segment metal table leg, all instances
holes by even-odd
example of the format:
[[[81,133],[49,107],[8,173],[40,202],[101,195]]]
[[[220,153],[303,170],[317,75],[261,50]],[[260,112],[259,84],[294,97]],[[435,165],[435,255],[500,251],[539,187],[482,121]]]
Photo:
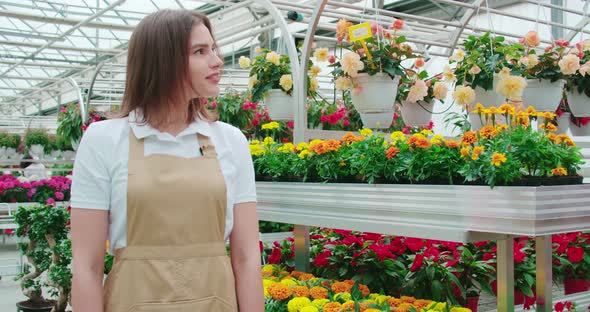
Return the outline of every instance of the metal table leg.
[[[497,240],[497,298],[498,312],[514,312],[514,258],[513,239],[510,235],[507,239],[501,239]]]
[[[310,254],[310,247],[309,226],[299,225],[295,225],[294,228],[295,259],[295,269],[299,271],[305,272],[309,272]]]
[[[552,310],[552,235],[547,235],[543,236],[535,237],[536,243],[536,307],[536,311],[551,312]]]

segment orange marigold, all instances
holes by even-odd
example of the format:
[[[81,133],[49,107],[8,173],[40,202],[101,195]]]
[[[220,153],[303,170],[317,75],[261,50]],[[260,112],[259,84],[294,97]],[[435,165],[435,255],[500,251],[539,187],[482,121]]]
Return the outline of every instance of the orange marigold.
[[[547,136],[550,141],[555,142],[557,135],[554,133],[548,133]]]
[[[370,290],[368,286],[361,284],[359,284],[358,287],[364,297],[368,296],[370,294]]]
[[[327,151],[338,151],[342,145],[342,142],[338,140],[332,139],[330,140],[324,142],[324,143],[326,146]]]
[[[460,144],[458,141],[454,140],[446,140],[445,143],[446,147],[451,148],[457,148],[461,145]]]
[[[296,278],[299,279],[301,275],[306,274],[305,272],[299,271],[298,271],[295,270],[290,273],[291,276]]]
[[[398,148],[391,146],[385,152],[386,156],[388,160],[394,157],[399,152],[399,148]]]
[[[557,144],[565,143],[567,146],[575,146],[575,144],[567,134],[559,134],[561,135],[557,135],[554,142]]]
[[[293,293],[291,289],[287,286],[283,284],[279,283],[275,283],[268,286],[267,289],[272,298],[276,300],[284,300],[290,298]]]
[[[429,305],[434,302],[431,300],[424,299],[421,299],[417,300],[413,303],[415,307],[419,310],[423,308],[425,308],[429,306]]]
[[[495,166],[500,166],[501,164],[506,162],[507,160],[506,156],[502,153],[495,152],[492,156],[492,159],[491,163]]]
[[[408,145],[416,147],[426,149],[430,147],[431,146],[431,142],[423,135],[418,133],[411,136],[408,140]]]
[[[470,149],[468,147],[465,147],[461,148],[460,152],[462,157],[465,157],[469,155]]]
[[[342,305],[342,310],[340,311],[346,311],[346,312],[350,311],[351,312],[355,312],[355,303],[354,301],[351,301],[347,302]],[[364,312],[365,311],[369,308],[366,304],[361,303],[359,304],[360,310],[360,312]]]
[[[315,277],[313,274],[306,273],[301,275],[300,274],[299,280],[302,281],[307,281]]]
[[[491,138],[497,135],[498,133],[495,127],[491,125],[485,125],[479,132],[480,136],[487,139]]]
[[[345,282],[334,282],[336,283],[332,284],[331,289],[334,293],[349,292],[351,291],[352,287],[351,285]]]
[[[402,300],[397,298],[391,298],[388,300],[388,304],[389,302],[390,307],[398,307],[401,303],[402,305]]]
[[[310,289],[310,294],[313,299],[327,299],[328,297],[328,290],[325,288],[319,286],[315,286]]]
[[[416,307],[410,303],[402,303],[397,307],[396,311],[399,312],[408,312],[415,311]]]
[[[416,298],[411,296],[401,296],[401,298],[400,298],[403,303],[414,303],[416,300]]]
[[[293,295],[294,293],[295,297],[305,297],[309,298],[310,296],[310,290],[305,286],[294,286],[293,288],[292,286]]]
[[[472,160],[477,160],[481,154],[484,150],[484,147],[482,146],[477,146],[473,148],[473,151],[471,156]]]
[[[461,141],[463,145],[471,145],[477,142],[478,141],[477,134],[473,131],[468,131],[464,133]]]
[[[353,133],[349,132],[342,137],[342,141],[349,144],[355,142],[362,141],[362,137],[354,135]]]
[[[338,302],[329,302],[324,306],[322,311],[325,312],[339,312],[342,307],[342,305]]]
[[[567,174],[567,172],[565,168],[561,167],[558,167],[551,170],[552,175],[557,176],[566,176]]]
[[[355,283],[357,283],[353,280],[347,279],[348,280],[343,280],[343,282],[348,284],[352,286],[354,286]]]

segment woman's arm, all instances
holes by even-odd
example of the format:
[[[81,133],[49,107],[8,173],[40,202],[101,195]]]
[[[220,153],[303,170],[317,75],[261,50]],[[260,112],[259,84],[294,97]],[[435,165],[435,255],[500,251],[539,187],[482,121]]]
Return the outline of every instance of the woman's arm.
[[[94,312],[104,312],[103,299],[103,287],[104,265],[108,227],[108,210],[86,209],[79,209],[73,208],[71,211],[71,228],[72,244],[73,266],[72,297],[72,305],[74,311]]]
[[[235,276],[236,284],[237,299],[240,312],[260,312],[264,311],[264,295],[261,274],[261,263],[259,245],[258,217],[255,202],[234,204],[234,225],[230,236],[231,252],[231,262]]]

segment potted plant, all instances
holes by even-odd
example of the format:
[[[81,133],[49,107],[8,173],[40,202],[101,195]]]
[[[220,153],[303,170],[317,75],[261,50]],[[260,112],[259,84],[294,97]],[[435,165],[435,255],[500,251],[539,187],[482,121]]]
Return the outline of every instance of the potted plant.
[[[29,300],[18,302],[17,307],[23,311],[47,311],[62,312],[66,309],[71,288],[71,274],[69,267],[71,260],[71,249],[68,237],[68,229],[66,225],[69,221],[69,213],[66,208],[62,208],[51,205],[37,205],[29,207],[20,207],[16,213],[15,218],[17,225],[17,235],[22,238],[27,238],[27,242],[18,243],[21,251],[28,260],[22,271],[16,278],[20,280],[23,293]],[[57,296],[57,300],[46,299],[43,295],[42,287],[54,287],[53,295]],[[47,276],[41,274],[46,271],[48,272]]]
[[[340,49],[347,51],[339,58],[333,56],[329,60],[333,69],[332,73],[336,89],[342,91],[350,91],[352,102],[361,116],[365,128],[387,128],[391,125],[397,91],[397,87],[401,78],[406,75],[406,68],[402,65],[402,61],[416,57],[413,53],[411,47],[405,43],[405,37],[397,34],[403,27],[403,20],[397,20],[390,26],[388,30],[375,23],[371,24],[372,37],[364,39],[364,44],[359,41],[348,42],[348,33],[352,23],[342,19],[337,24],[336,34]]]
[[[444,82],[440,76],[428,77],[427,71],[421,69],[424,65],[424,61],[421,57],[415,60],[413,68],[407,71],[408,75],[402,76],[398,91],[397,100],[401,104],[401,113],[404,123],[409,126],[425,126],[430,123],[432,116],[435,100],[442,101],[447,97],[448,91],[448,85]]]
[[[17,150],[19,147],[21,140],[20,135],[16,134],[12,134],[1,131],[0,134],[0,158],[14,158],[17,154]]]
[[[590,105],[588,105],[590,94],[590,78],[587,73],[590,68],[590,41],[586,40],[583,42],[579,43],[565,55],[559,63],[560,70],[566,82],[565,86],[569,109],[575,117],[590,117]]]
[[[553,255],[554,263],[556,266],[556,279],[563,282],[564,286],[565,295],[586,291],[590,288],[587,282],[590,278],[590,259],[589,255],[590,249],[588,246],[588,235],[580,232],[574,232],[555,235],[552,240],[554,248]]]
[[[251,92],[251,102],[257,102],[264,100],[271,119],[276,120],[293,120],[294,105],[291,96],[293,89],[293,79],[291,71],[290,59],[287,55],[281,54],[271,50],[260,48],[257,51],[258,55],[252,60],[244,56],[240,56],[239,63],[242,69],[250,68],[249,79],[248,85]],[[307,68],[311,74],[309,77],[307,87],[308,95],[314,94],[318,87],[318,83],[316,76],[320,72],[320,68],[316,66],[310,61]]]
[[[24,139],[25,145],[29,151],[32,157],[40,158],[44,155],[44,151],[49,149],[50,143],[50,138],[45,129],[28,129],[25,134]]]

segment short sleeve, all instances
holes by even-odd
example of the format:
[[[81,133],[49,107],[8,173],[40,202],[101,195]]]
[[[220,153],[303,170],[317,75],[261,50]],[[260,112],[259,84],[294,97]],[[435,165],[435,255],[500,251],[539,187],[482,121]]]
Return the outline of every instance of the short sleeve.
[[[250,153],[248,141],[242,132],[238,129],[234,128],[235,133],[234,137],[235,143],[233,144],[234,148],[234,158],[233,160],[237,169],[235,185],[234,204],[249,202],[256,202],[256,191],[255,176],[252,158]]]
[[[106,133],[100,126],[99,123],[92,123],[85,132],[78,147],[73,170],[71,192],[71,208],[79,208],[109,210],[111,193],[111,180],[105,157],[108,149]]]

